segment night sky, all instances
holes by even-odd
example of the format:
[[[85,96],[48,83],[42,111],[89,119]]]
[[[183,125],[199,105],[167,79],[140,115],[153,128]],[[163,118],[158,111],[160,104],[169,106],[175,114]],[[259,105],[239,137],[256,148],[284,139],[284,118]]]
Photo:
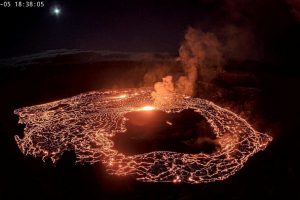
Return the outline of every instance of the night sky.
[[[200,1],[174,1],[168,0],[160,1],[156,0],[148,1],[127,0],[123,1],[117,0],[93,1],[89,0],[85,1],[57,1],[45,0],[45,8],[1,8],[0,14],[1,20],[1,24],[0,53],[1,57],[7,57],[38,52],[43,50],[67,48],[68,49],[85,49],[108,50],[118,51],[175,52],[179,46],[184,34],[186,28],[191,25],[219,3],[215,3],[205,4]],[[58,17],[51,13],[51,7],[56,6],[61,8],[61,13]]]
[[[58,1],[44,0],[44,8],[15,8],[13,1],[10,8],[0,7],[1,32],[0,37],[0,58],[12,57],[56,49],[106,50],[128,52],[167,52],[176,53],[183,39],[185,32],[189,26],[216,34],[222,42],[222,36],[224,32],[224,27],[232,25],[242,30],[246,30],[253,36],[251,41],[237,41],[237,43],[245,43],[245,48],[237,51],[252,51],[259,55],[258,59],[264,62],[279,63],[294,62],[300,41],[298,37],[299,33],[299,2],[292,0],[266,0],[262,1],[248,0],[239,1],[219,0],[191,0],[187,1],[161,0],[134,0],[76,1],[66,0]],[[53,15],[53,7],[57,7],[61,10],[59,15]]]

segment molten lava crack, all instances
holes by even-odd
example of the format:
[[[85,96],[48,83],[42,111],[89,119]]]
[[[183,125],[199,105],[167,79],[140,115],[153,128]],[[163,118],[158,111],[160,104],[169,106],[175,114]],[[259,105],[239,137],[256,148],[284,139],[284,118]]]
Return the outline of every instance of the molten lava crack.
[[[75,150],[77,163],[89,163],[102,162],[106,167],[109,174],[121,176],[134,175],[137,180],[149,182],[175,182],[200,183],[224,180],[238,171],[253,154],[266,148],[272,138],[266,134],[257,132],[243,119],[232,112],[220,107],[209,101],[197,98],[187,98],[177,94],[168,105],[156,105],[151,96],[152,89],[146,88],[113,91],[93,92],[82,94],[69,98],[45,104],[21,108],[14,111],[19,117],[19,123],[25,124],[24,137],[14,136],[21,151],[26,155],[32,155],[36,157],[41,157],[44,161],[49,157],[54,164],[60,158],[64,151]],[[116,133],[125,133],[125,113],[141,110],[150,112],[154,109],[174,113],[187,109],[192,109],[204,116],[212,128],[221,149],[210,154],[201,153],[195,154],[189,154],[166,151],[155,151],[147,153],[127,156],[115,149],[112,139]]]

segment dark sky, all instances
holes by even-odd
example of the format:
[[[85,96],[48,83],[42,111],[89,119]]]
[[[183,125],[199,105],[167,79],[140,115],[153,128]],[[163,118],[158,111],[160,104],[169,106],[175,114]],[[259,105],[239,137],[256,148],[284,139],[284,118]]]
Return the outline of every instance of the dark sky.
[[[37,52],[50,49],[70,48],[91,49],[107,50],[128,51],[161,51],[176,52],[182,38],[187,27],[203,16],[207,15],[211,9],[218,4],[219,1],[207,4],[200,1],[149,0],[87,0],[77,1],[67,0],[57,1],[45,0],[45,8],[0,8],[1,31],[0,46],[0,58]],[[61,6],[62,14],[58,17],[51,15],[50,10],[55,5]]]
[[[217,35],[222,43],[222,36],[230,34],[230,26],[234,26],[242,33],[230,38],[235,45],[241,45],[237,48],[236,53],[243,51],[259,52],[259,59],[277,62],[279,57],[284,62],[297,58],[297,54],[300,44],[299,36],[300,32],[300,3],[296,0],[100,0],[83,0],[79,1],[69,0],[44,0],[45,8],[13,8],[15,3],[11,0],[12,8],[6,8],[0,7],[0,20],[1,24],[0,39],[0,58],[10,57],[39,52],[46,50],[63,49],[101,50],[122,51],[151,52],[177,52],[188,26],[192,26],[207,32],[211,32]],[[52,15],[50,11],[55,4],[62,9],[60,17]],[[241,44],[245,43],[245,48]]]

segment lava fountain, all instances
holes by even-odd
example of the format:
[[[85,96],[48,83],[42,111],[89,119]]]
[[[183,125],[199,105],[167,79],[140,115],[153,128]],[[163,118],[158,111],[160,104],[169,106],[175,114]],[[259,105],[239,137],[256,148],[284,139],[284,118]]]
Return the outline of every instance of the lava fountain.
[[[140,88],[137,89],[97,91],[81,94],[70,98],[35,106],[21,108],[14,111],[19,117],[19,123],[25,124],[24,137],[15,136],[16,141],[23,154],[41,157],[44,161],[49,158],[55,164],[65,151],[75,151],[77,163],[90,163],[103,162],[109,174],[120,176],[133,175],[138,181],[151,182],[172,182],[176,183],[183,182],[195,184],[223,180],[239,171],[248,159],[257,152],[265,149],[272,139],[269,135],[255,131],[244,119],[230,111],[220,107],[209,101],[198,98],[188,98],[179,94],[174,94],[171,103],[165,104],[156,104],[151,96],[152,88]],[[116,150],[112,139],[116,134],[125,132],[126,114],[133,111],[151,112],[153,110],[158,110],[170,113],[178,113],[186,109],[192,109],[206,119],[212,129],[220,148],[211,154],[201,153],[192,154],[169,151],[156,151],[128,156]]]

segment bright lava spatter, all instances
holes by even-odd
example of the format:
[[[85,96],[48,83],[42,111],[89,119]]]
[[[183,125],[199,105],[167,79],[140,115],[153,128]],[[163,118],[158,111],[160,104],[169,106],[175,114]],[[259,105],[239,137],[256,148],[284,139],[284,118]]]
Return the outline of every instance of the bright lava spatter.
[[[240,170],[248,159],[257,152],[266,148],[272,138],[266,134],[255,131],[245,120],[232,112],[220,107],[209,101],[197,98],[188,98],[177,94],[173,102],[166,105],[155,105],[151,95],[152,90],[148,88],[122,90],[96,91],[82,94],[69,98],[45,104],[21,108],[14,111],[19,117],[19,123],[25,124],[24,136],[21,140],[16,134],[15,139],[21,151],[26,155],[32,155],[36,157],[41,157],[44,161],[49,157],[55,164],[64,151],[75,150],[77,163],[88,163],[103,162],[109,174],[121,176],[133,175],[138,181],[153,182],[173,182],[202,183],[223,180]],[[115,149],[112,139],[116,133],[125,133],[125,114],[133,111],[144,110],[150,112],[154,109],[172,113],[180,112],[185,109],[193,109],[204,117],[212,128],[220,147],[216,152],[209,154],[202,153],[190,154],[167,151],[157,151],[127,156]]]

